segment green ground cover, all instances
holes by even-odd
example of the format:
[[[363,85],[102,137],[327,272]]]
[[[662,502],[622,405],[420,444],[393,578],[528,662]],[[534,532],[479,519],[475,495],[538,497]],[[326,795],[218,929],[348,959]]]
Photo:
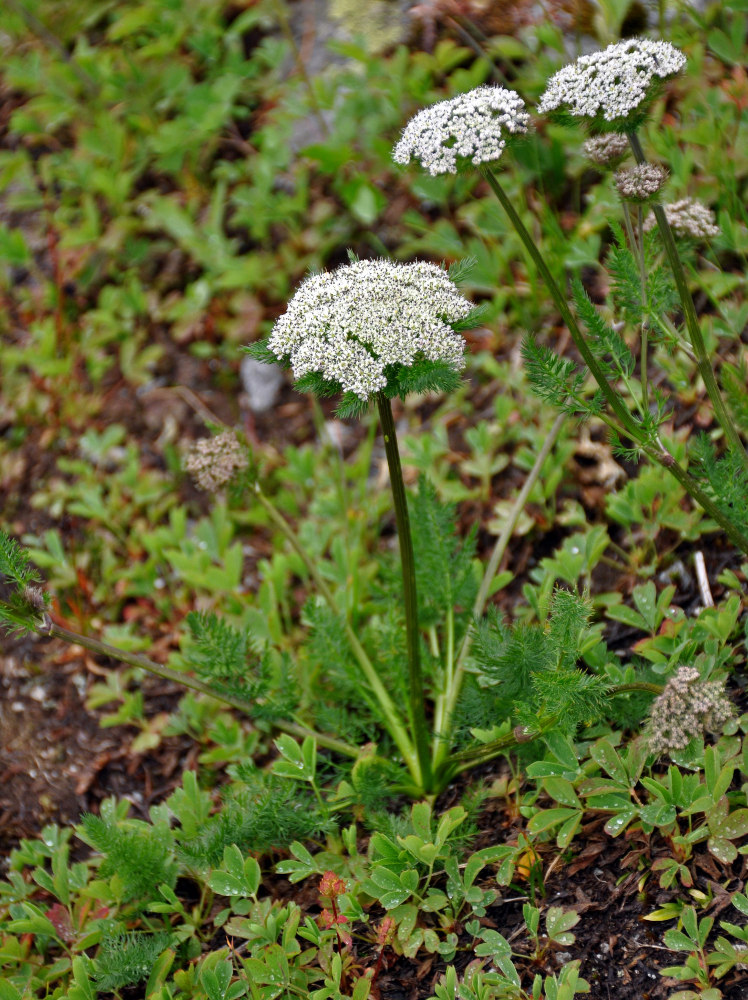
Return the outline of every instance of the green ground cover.
[[[504,1000],[628,997],[729,1000],[742,996],[748,964],[746,700],[748,481],[746,42],[745,4],[571,5],[488,16],[480,3],[418,5],[406,44],[363,36],[329,42],[304,3],[171,0],[102,3],[13,0],[0,33],[0,268],[2,377],[0,447],[4,743],[16,747],[17,714],[57,710],[48,687],[60,675],[83,701],[67,737],[86,715],[120,741],[131,786],[108,796],[103,768],[75,781],[81,815],[66,823],[54,803],[34,813],[31,832],[10,829],[24,786],[7,783],[4,881],[0,881],[0,1000],[23,998],[423,997]],[[667,168],[665,188],[644,201],[619,193],[627,182],[585,152],[580,121],[536,112],[551,77],[576,57],[638,33],[669,40],[686,58],[615,120],[624,170],[651,161]],[[383,361],[380,382],[353,390],[339,353],[308,368],[273,336],[305,276],[339,267],[331,324],[347,303],[404,331],[411,314],[465,340],[465,368],[419,347],[412,358]],[[510,88],[524,99],[529,120],[488,163],[433,172],[391,157],[407,123],[425,108],[488,84]],[[637,909],[615,925],[615,940],[647,921],[654,958],[595,936],[590,910],[606,914],[622,893]],[[428,272],[455,309],[449,325],[405,266],[418,259],[446,267]],[[138,766],[163,771],[175,745],[184,752],[157,793],[138,787]],[[357,299],[370,260],[396,262],[372,299]],[[29,727],[20,783],[44,769]],[[356,377],[375,351],[364,327]],[[686,218],[685,197],[702,204]]]

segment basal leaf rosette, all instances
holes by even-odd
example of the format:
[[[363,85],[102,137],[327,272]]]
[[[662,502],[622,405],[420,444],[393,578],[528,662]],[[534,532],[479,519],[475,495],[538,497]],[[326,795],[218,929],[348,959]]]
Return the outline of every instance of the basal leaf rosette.
[[[539,111],[564,122],[584,119],[592,132],[633,132],[643,123],[664,82],[680,72],[686,63],[684,54],[667,41],[635,38],[613,44],[601,51],[582,56],[560,70],[551,78],[538,106]]]
[[[381,260],[352,262],[333,271],[312,275],[301,284],[282,316],[277,321],[268,340],[246,350],[260,360],[278,362],[292,369],[296,389],[322,396],[344,394],[337,414],[350,417],[364,411],[376,393],[404,397],[408,392],[435,389],[449,391],[457,385],[464,362],[465,343],[458,330],[471,326],[472,304],[464,298],[446,270],[426,262],[401,264]]]
[[[415,157],[432,176],[447,173],[456,173],[458,168],[471,164],[475,166],[499,160],[511,136],[527,132],[529,119],[522,97],[512,91],[502,87],[482,86],[469,92],[435,104],[416,114],[407,125],[393,151],[393,158],[397,163],[408,164]]]

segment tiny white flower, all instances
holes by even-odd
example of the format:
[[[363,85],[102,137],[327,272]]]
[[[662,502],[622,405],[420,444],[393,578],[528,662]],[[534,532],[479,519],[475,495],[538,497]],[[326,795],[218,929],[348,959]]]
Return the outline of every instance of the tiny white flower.
[[[702,681],[697,668],[683,664],[668,681],[662,694],[655,700],[650,711],[650,717],[646,728],[650,750],[657,754],[672,753],[684,750],[692,739],[701,739],[706,731],[719,732],[727,721],[734,717],[734,710],[726,694],[724,682]]]
[[[458,157],[467,158],[475,165],[499,159],[506,145],[506,134],[527,133],[529,118],[522,98],[514,92],[501,87],[481,86],[465,94],[434,104],[415,115],[407,125],[393,152],[395,162],[406,165],[414,157],[433,175],[457,172]]]
[[[225,486],[236,474],[248,466],[246,451],[233,431],[225,431],[215,436],[198,440],[185,455],[184,468],[191,474],[199,488],[206,491],[214,492]],[[197,547],[206,548],[205,542],[199,542]]]
[[[616,163],[624,158],[629,150],[629,142],[626,136],[616,133],[609,133],[591,138],[584,143],[583,149],[588,158],[597,164],[603,166]]]
[[[615,43],[598,52],[582,56],[556,73],[550,80],[539,104],[540,113],[563,110],[572,115],[621,125],[634,123],[629,121],[631,113],[640,107],[644,108],[655,95],[653,84],[674,76],[684,67],[686,60],[682,52],[668,42],[638,38]]]
[[[658,164],[642,163],[629,168],[620,169],[614,176],[614,184],[620,196],[625,200],[637,202],[643,202],[647,201],[657,194],[667,180],[668,172]]]
[[[452,324],[470,314],[472,307],[442,268],[428,263],[397,264],[384,260],[356,262],[307,278],[290,301],[286,312],[277,320],[267,346],[279,360],[290,362],[295,379],[314,371],[364,400],[386,386],[385,366],[398,363],[409,366],[419,357],[434,361],[443,360],[458,370],[464,367],[464,339],[452,329]]]
[[[714,213],[704,204],[694,199],[685,198],[663,206],[667,221],[675,232],[682,236],[689,236],[695,239],[704,239],[719,236],[720,230],[715,223]],[[656,224],[654,214],[650,213],[644,223],[644,229],[649,232]]]

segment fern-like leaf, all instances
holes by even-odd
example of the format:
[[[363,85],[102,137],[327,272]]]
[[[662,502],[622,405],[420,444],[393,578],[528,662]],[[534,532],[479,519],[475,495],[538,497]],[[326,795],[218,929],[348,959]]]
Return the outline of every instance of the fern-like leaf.
[[[532,726],[538,716],[555,718],[555,727],[571,736],[580,724],[595,722],[605,716],[609,694],[609,686],[603,678],[585,672],[579,669],[560,668],[555,670],[539,672],[532,676],[533,711],[528,713],[524,705],[518,716],[520,724]]]
[[[534,337],[528,336],[523,339],[521,350],[527,376],[535,394],[570,415],[577,415],[587,414],[588,409],[582,397],[584,375],[576,370],[574,362],[559,356],[546,346],[538,344]]]
[[[369,399],[361,399],[355,392],[348,391],[343,394],[341,399],[335,410],[335,414],[338,419],[360,419],[368,411],[370,404]]]
[[[606,258],[606,267],[611,277],[612,291],[612,298],[617,310],[632,325],[637,326],[641,323],[644,307],[642,296],[641,277],[637,260],[623,238],[623,233],[619,230],[615,234],[616,244],[611,247]]]
[[[99,991],[104,992],[113,992],[127,986],[132,986],[147,979],[158,959],[171,942],[171,936],[164,933],[151,934],[137,932],[128,934],[120,934],[104,939],[94,963],[94,980]]]
[[[744,433],[748,435],[748,366],[742,357],[738,366],[727,363],[722,366],[721,373],[722,384],[732,414],[738,426]]]
[[[417,358],[412,365],[395,364],[386,366],[384,373],[387,380],[387,385],[384,391],[391,398],[396,396],[404,400],[409,393],[441,392],[447,394],[455,390],[459,385],[462,378],[461,372],[445,361]]]
[[[129,902],[151,897],[154,887],[164,883],[173,888],[176,881],[177,871],[174,855],[174,838],[166,823],[149,824],[134,820],[125,821],[120,825],[87,813],[82,817],[78,832],[79,836],[104,856],[98,872],[104,879],[116,874],[122,883],[123,898]]]
[[[590,602],[571,591],[557,588],[552,596],[549,617],[549,625],[548,640],[554,651],[556,664],[563,668],[570,668],[577,662],[580,638],[588,624],[592,609]]]
[[[264,339],[242,347],[240,348],[241,352],[246,354],[255,360],[263,363],[279,365],[284,368],[289,368],[288,362],[281,359],[268,347],[269,337]]]
[[[220,864],[225,847],[234,844],[242,851],[265,852],[286,847],[297,840],[302,842],[332,832],[334,824],[328,817],[322,814],[312,792],[306,786],[257,770],[250,762],[232,767],[232,776],[242,784],[233,787],[218,812],[204,823],[196,836],[182,837],[177,830],[177,855],[182,863],[192,871],[202,873]]]
[[[692,446],[692,453],[698,465],[707,490],[712,496],[716,504],[728,519],[743,532],[748,532],[748,474],[741,456],[728,449],[721,458],[717,458],[714,446],[706,434],[701,434],[695,440]]]
[[[38,572],[31,564],[28,554],[24,548],[4,531],[0,530],[0,577],[4,577],[18,588],[21,589],[40,580]]]
[[[271,650],[264,649],[248,630],[239,630],[212,612],[189,612],[186,620],[191,632],[191,642],[184,651],[185,659],[199,677],[208,682],[217,694],[230,695],[240,698],[247,703],[247,710],[254,718],[273,719],[287,717],[296,705],[293,699],[294,686],[288,683],[288,665],[283,659],[279,662]]]
[[[601,363],[604,371],[609,377],[616,377],[621,375],[630,376],[635,369],[635,359],[621,335],[606,323],[601,317],[578,278],[573,278],[572,283],[572,293],[577,310],[586,328],[590,347]]]
[[[472,569],[475,541],[474,531],[463,543],[458,538],[455,525],[455,507],[438,501],[435,487],[422,475],[419,479],[418,492],[409,498],[414,548],[416,559],[416,579],[419,598],[419,620],[424,627],[439,624],[446,612],[460,605],[466,612],[475,596],[475,579]]]

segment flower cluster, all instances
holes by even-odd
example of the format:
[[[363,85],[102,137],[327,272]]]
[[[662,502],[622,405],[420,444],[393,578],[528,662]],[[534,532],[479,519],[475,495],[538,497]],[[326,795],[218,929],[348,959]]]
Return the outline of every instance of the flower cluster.
[[[304,281],[275,325],[267,346],[279,360],[289,361],[296,380],[313,371],[365,400],[386,386],[385,367],[397,363],[409,366],[420,356],[432,361],[445,361],[456,369],[464,368],[464,340],[450,325],[467,317],[472,308],[443,269],[428,263],[399,264],[380,261],[360,261],[310,277]]]
[[[714,213],[704,204],[694,199],[685,198],[663,206],[667,220],[675,232],[682,236],[689,236],[695,239],[704,239],[719,236],[720,230],[715,223]],[[654,228],[656,221],[654,215],[650,213],[644,223],[644,228],[648,231]]]
[[[320,880],[319,891],[322,896],[333,899],[346,892],[347,888],[345,881],[332,870],[326,870]]]
[[[651,710],[647,729],[650,750],[656,754],[671,753],[684,750],[693,739],[703,737],[705,731],[716,732],[733,716],[733,708],[725,693],[724,684],[716,681],[702,681],[698,669],[690,666],[681,666],[676,673],[668,682],[663,693],[657,698]]]
[[[246,468],[248,464],[246,452],[234,431],[227,431],[211,438],[199,439],[185,457],[184,468],[193,478],[200,489],[213,493],[230,481],[237,472]]]
[[[469,158],[474,165],[498,160],[506,145],[505,132],[511,134],[527,132],[529,116],[525,111],[524,101],[514,92],[501,87],[481,86],[465,94],[435,104],[418,113],[407,125],[393,152],[393,158],[397,163],[406,164],[414,157],[433,175],[457,172],[458,157]]]
[[[625,168],[617,171],[614,177],[614,184],[620,196],[625,200],[637,202],[646,202],[658,193],[667,180],[668,174],[667,170],[658,164],[642,163],[630,168]]]
[[[628,139],[625,135],[613,132],[590,138],[584,144],[583,149],[588,158],[598,165],[604,166],[620,162],[627,154],[629,150],[629,144]]]
[[[553,75],[539,104],[541,114],[562,109],[574,116],[595,119],[600,123],[633,124],[627,120],[632,112],[641,107],[646,107],[656,94],[653,84],[677,74],[685,65],[685,56],[668,42],[645,39],[630,39],[608,46],[605,50],[582,56]]]
[[[377,945],[381,948],[391,945],[394,939],[397,926],[395,920],[390,916],[385,916],[378,927],[376,934]]]

